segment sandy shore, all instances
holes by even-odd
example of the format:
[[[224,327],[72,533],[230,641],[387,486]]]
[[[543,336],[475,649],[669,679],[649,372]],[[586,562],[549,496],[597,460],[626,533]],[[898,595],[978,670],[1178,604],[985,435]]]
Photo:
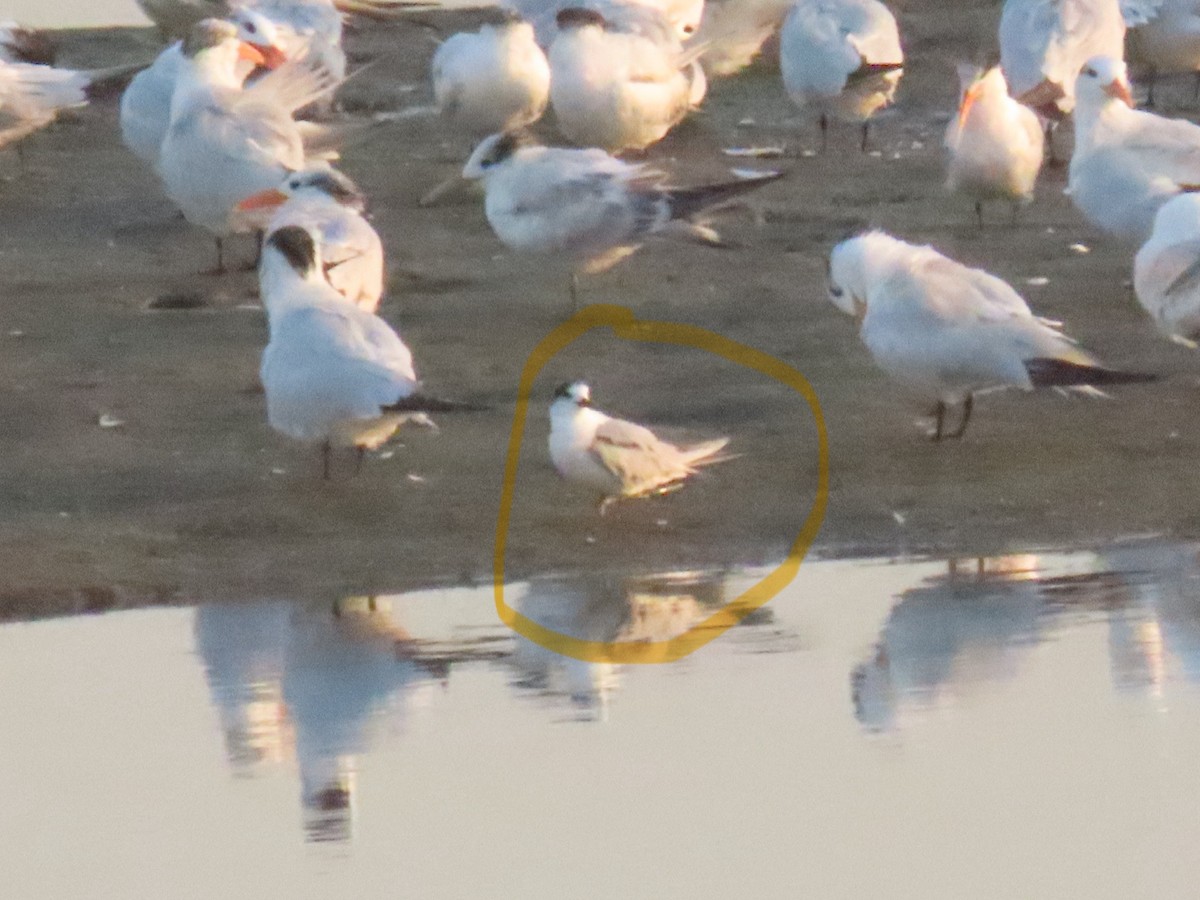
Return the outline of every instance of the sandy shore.
[[[252,274],[197,276],[212,263],[212,241],[177,218],[151,174],[120,145],[113,102],[82,110],[26,142],[24,169],[11,151],[0,160],[0,456],[0,617],[145,602],[248,596],[321,596],[490,577],[497,508],[517,382],[528,352],[570,312],[561,272],[502,250],[474,197],[426,210],[416,200],[459,165],[468,148],[427,114],[382,124],[345,155],[343,168],[368,192],[389,256],[391,290],[383,314],[402,330],[431,389],[491,405],[489,413],[443,418],[439,434],[414,429],[352,479],[349,459],[332,483],[321,483],[316,450],[289,443],[268,430],[256,373],[266,333]],[[944,195],[940,139],[957,90],[952,66],[960,46],[987,47],[995,31],[996,4],[899,4],[910,60],[897,105],[874,128],[876,155],[860,155],[853,130],[834,133],[828,154],[808,157],[816,128],[796,115],[769,64],[715,84],[703,111],[648,155],[684,183],[720,175],[732,163],[721,147],[784,145],[788,178],[762,191],[756,215],[732,215],[720,227],[737,251],[657,243],[611,273],[584,282],[586,302],[625,304],[641,317],[699,324],[783,359],[810,378],[823,406],[830,435],[832,491],[816,550],[825,554],[968,553],[1099,542],[1145,532],[1200,534],[1192,474],[1200,448],[1200,358],[1157,337],[1127,287],[1133,253],[1090,230],[1062,194],[1065,170],[1047,171],[1036,202],[1011,226],[1003,210],[980,232],[967,202]],[[793,539],[816,488],[815,430],[807,407],[783,385],[698,351],[629,345],[595,332],[550,364],[538,383],[543,397],[562,378],[587,376],[599,405],[679,434],[731,434],[740,457],[673,498],[627,507],[603,520],[548,468],[545,404],[532,408],[509,544],[512,576],[579,567],[644,568],[772,562]],[[1107,402],[1009,394],[983,397],[965,441],[934,446],[922,437],[921,406],[876,372],[849,321],[824,300],[824,262],[832,242],[869,222],[1010,278],[1040,313],[1066,321],[1068,330],[1111,365],[1161,372],[1163,383],[1119,391]],[[353,61],[377,64],[343,93],[353,115],[429,104],[425,73],[435,25],[452,30],[471,17],[457,13],[438,20],[350,31]],[[159,41],[149,28],[62,33],[62,63],[94,67],[154,55]],[[163,310],[161,297],[198,297],[195,308]]]

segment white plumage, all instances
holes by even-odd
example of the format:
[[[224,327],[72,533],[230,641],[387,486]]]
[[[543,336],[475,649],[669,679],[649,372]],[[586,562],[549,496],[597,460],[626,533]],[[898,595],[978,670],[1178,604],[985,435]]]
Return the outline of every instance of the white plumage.
[[[948,189],[973,199],[982,225],[982,202],[1001,199],[1023,204],[1032,200],[1037,176],[1043,161],[1044,138],[1041,125],[1033,111],[1010,98],[1002,71],[997,66],[984,74],[972,66],[959,70],[963,81],[963,93],[958,113],[948,126],[945,141],[948,157]]]
[[[874,113],[891,102],[902,73],[903,55],[896,20],[886,6],[877,0],[798,0],[784,22],[780,42],[780,62],[784,86],[792,100],[803,109],[819,113],[823,135],[830,117],[841,121],[864,124],[863,143],[865,148],[867,122]]]
[[[1134,286],[1138,300],[1165,334],[1188,341],[1200,336],[1200,196],[1188,193],[1171,199],[1162,206],[1156,217],[1151,236],[1136,255],[1134,265]]]

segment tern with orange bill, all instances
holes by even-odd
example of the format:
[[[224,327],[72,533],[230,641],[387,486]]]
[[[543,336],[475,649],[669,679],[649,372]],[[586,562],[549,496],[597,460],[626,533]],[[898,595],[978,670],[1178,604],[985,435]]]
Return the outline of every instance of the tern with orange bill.
[[[365,217],[366,198],[354,183],[345,175],[324,165],[316,165],[288,175],[279,187],[257,193],[239,203],[237,208],[244,213],[265,208],[274,211],[266,230],[267,236],[284,227],[300,225],[316,237],[326,277],[331,286],[348,301],[370,313],[378,309],[384,288],[384,253],[379,235]]]
[[[1068,188],[1072,202],[1092,224],[1119,238],[1140,244],[1150,237],[1156,213],[1165,202],[1182,193],[1200,190],[1200,126],[1181,119],[1172,119],[1134,108],[1125,63],[1113,57],[1097,57],[1086,61],[1076,82],[1075,149],[1070,163]]]
[[[305,60],[290,61],[243,88],[237,72],[239,58],[261,65],[265,60],[258,50],[239,39],[235,25],[212,18],[198,23],[183,44],[184,66],[179,75],[172,101],[170,122],[157,166],[168,196],[183,212],[188,221],[213,233],[217,243],[217,272],[223,272],[222,239],[230,233],[264,227],[265,221],[235,213],[236,204],[255,193],[279,186],[289,172],[304,168],[308,161],[304,136],[292,113],[335,89],[337,81],[328,71]]]
[[[983,203],[993,200],[1009,200],[1013,205],[1014,215],[1019,208],[1033,199],[1034,188],[1043,160],[1044,138],[1042,128],[1036,114],[1010,97],[1002,71],[997,66],[985,73],[973,66],[964,66],[959,68],[963,91],[958,114],[949,124],[945,138],[948,161],[947,189],[973,199],[979,226],[983,226]]]

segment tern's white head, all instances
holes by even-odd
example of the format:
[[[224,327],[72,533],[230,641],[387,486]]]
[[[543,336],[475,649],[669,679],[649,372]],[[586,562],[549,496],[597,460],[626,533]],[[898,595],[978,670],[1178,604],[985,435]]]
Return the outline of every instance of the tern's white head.
[[[1122,61],[1112,57],[1098,56],[1090,59],[1083,65],[1076,81],[1076,104],[1086,110],[1097,110],[1114,101],[1119,101],[1130,107],[1134,105],[1126,64]]]
[[[551,406],[552,410],[582,407],[587,407],[591,405],[590,387],[584,381],[576,381],[559,385],[554,392]]]
[[[237,29],[237,35],[240,40],[252,46],[260,52],[264,59],[263,65],[273,70],[287,60],[279,30],[275,23],[269,18],[249,7],[236,7],[229,16],[229,20]]]
[[[505,132],[491,135],[479,143],[464,166],[462,177],[468,180],[476,180],[484,178],[496,167],[501,165],[511,158],[523,147],[531,145],[530,139],[521,132]]]
[[[309,199],[330,200],[361,213],[366,210],[366,197],[350,178],[323,163],[319,163],[289,174],[281,186],[256,193],[238,203],[237,209],[243,212],[278,207],[292,198],[303,200]]]
[[[245,60],[256,66],[266,65],[266,60],[258,48],[240,39],[238,26],[230,22],[217,19],[206,19],[196,23],[182,43],[182,53],[199,68],[207,72],[232,79],[239,60]]]
[[[904,246],[902,242],[880,231],[871,231],[841,242],[832,249],[829,264],[829,300],[848,315],[859,316],[864,315],[867,305],[868,289],[877,271],[888,261],[893,259],[898,248]]]

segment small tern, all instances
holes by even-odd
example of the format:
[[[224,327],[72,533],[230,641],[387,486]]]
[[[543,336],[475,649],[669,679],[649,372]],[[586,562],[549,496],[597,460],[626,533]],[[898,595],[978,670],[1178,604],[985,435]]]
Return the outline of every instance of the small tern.
[[[696,50],[685,51],[673,35],[619,31],[595,10],[573,7],[557,13],[558,32],[549,50],[550,100],[560,132],[579,147],[597,147],[613,152],[643,149],[661,139],[701,102],[708,86]]]
[[[1200,195],[1188,193],[1169,200],[1158,211],[1150,238],[1137,253],[1134,264],[1134,286],[1137,298],[1163,332],[1179,342],[1193,346],[1200,335]]]
[[[1197,76],[1196,88],[1200,92],[1200,0],[1121,0],[1121,7],[1127,26],[1130,30],[1128,43],[1131,58],[1146,68],[1150,85],[1148,103],[1153,106],[1154,85],[1158,76],[1179,73],[1191,73]]]
[[[262,358],[260,374],[266,397],[268,421],[272,428],[298,441],[321,444],[324,476],[328,480],[332,448],[353,448],[361,461],[363,453],[384,443],[406,419],[428,420],[423,413],[473,409],[466,405],[422,395],[410,350],[385,320],[350,304],[327,283],[315,238],[306,229],[289,225],[273,233],[264,244],[261,286],[271,334]]]
[[[251,230],[256,224],[234,214],[236,204],[252,194],[280,185],[288,172],[304,168],[308,160],[302,130],[291,114],[331,91],[338,83],[328,71],[304,61],[289,61],[243,89],[236,72],[239,58],[262,64],[262,53],[239,39],[234,24],[212,19],[199,22],[183,45],[185,65],[179,74],[172,101],[170,124],[161,149],[158,169],[168,196],[182,210],[188,221],[213,233],[217,243],[217,272],[223,271],[222,238],[231,232]]]
[[[601,514],[615,501],[662,494],[678,489],[702,468],[732,458],[721,454],[730,438],[720,438],[684,447],[677,446],[662,440],[646,427],[610,416],[592,407],[590,387],[582,382],[574,382],[557,387],[550,408],[549,454],[560,476],[600,492],[603,498],[600,507]]]
[[[575,299],[575,275],[600,273],[634,252],[651,235],[678,235],[714,245],[720,238],[707,226],[692,220],[733,198],[782,177],[778,172],[691,188],[666,187],[663,174],[644,166],[623,162],[598,149],[551,148],[533,144],[517,133],[491,135],[477,147],[464,168],[463,178],[484,182],[486,218],[497,236],[511,250],[559,255],[571,268],[571,297]]]
[[[1028,390],[1038,387],[1075,388],[1094,393],[1096,386],[1155,380],[1153,376],[1106,369],[1059,330],[1059,324],[1034,316],[1024,300],[1004,281],[984,271],[964,266],[929,247],[912,245],[876,230],[840,243],[831,253],[829,293],[831,303],[860,322],[860,336],[878,366],[898,381],[936,400],[934,441],[962,437],[972,414],[974,393],[1007,386]],[[962,415],[956,431],[945,432],[947,408],[962,405]]]
[[[862,125],[861,150],[866,151],[870,117],[891,102],[902,74],[904,60],[896,19],[880,0],[797,0],[785,20],[780,37],[780,64],[784,86],[791,99],[802,109],[813,109],[818,112],[824,150],[830,118]]]
[[[1125,63],[1112,57],[1090,58],[1079,74],[1076,87],[1075,146],[1069,169],[1069,194],[1074,204],[1093,225],[1128,241],[1140,243],[1149,238],[1158,208],[1177,194],[1200,187],[1200,126],[1184,120],[1168,118],[1134,109]]]
[[[540,46],[549,49],[557,33],[556,16],[567,8],[584,8],[596,12],[619,31],[646,33],[657,38],[669,35],[680,41],[688,40],[696,34],[705,12],[705,0],[503,0],[501,5],[512,10],[534,26],[536,38]]]
[[[960,68],[963,91],[957,116],[950,121],[945,138],[945,146],[949,154],[947,187],[950,191],[963,194],[973,200],[979,224],[983,226],[983,203],[990,200],[1009,200],[1015,211],[1032,200],[1036,181],[1043,161],[1044,135],[1036,114],[1010,97],[1002,71],[997,66],[985,73],[972,66]]]
[[[327,282],[344,298],[367,312],[375,312],[379,306],[385,283],[383,247],[378,234],[365,217],[366,198],[354,183],[342,173],[320,164],[289,174],[280,187],[260,192],[238,203],[238,210],[275,209],[266,229],[267,235],[287,226],[300,226],[316,236]]]

